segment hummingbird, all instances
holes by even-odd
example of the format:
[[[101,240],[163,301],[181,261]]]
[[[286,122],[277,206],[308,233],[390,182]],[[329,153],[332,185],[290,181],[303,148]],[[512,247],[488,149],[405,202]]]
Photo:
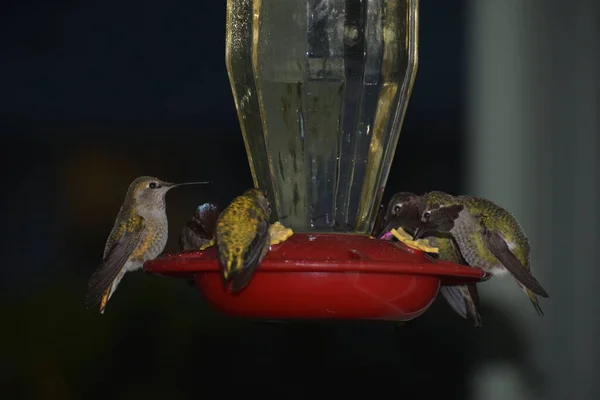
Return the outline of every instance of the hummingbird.
[[[167,241],[168,233],[168,223],[165,205],[165,195],[171,189],[178,186],[193,184],[205,184],[210,182],[193,182],[176,184],[163,181],[155,177],[143,176],[135,179],[129,186],[123,203],[116,218],[114,225],[106,242],[102,262],[98,269],[93,273],[89,281],[85,302],[88,309],[100,303],[100,313],[103,314],[107,304],[126,272],[137,270],[141,269],[145,261],[156,258],[163,251]]]
[[[469,264],[478,266],[492,275],[503,275],[510,274],[525,292],[539,315],[543,315],[537,296],[549,297],[546,291],[530,272],[530,243],[524,231],[513,215],[496,204],[486,199],[466,195],[454,196],[437,191],[427,193],[421,197],[422,203],[419,226],[414,234],[415,239],[431,231],[451,234],[458,246],[463,257]]]
[[[420,223],[420,197],[411,192],[398,192],[392,196],[391,200],[390,200],[383,219],[383,225],[384,227],[382,233],[384,233],[401,226],[407,233],[411,234],[416,230]]]
[[[218,250],[218,255],[223,284],[226,288],[230,282],[231,291],[235,293],[244,289],[249,283],[254,272],[269,250],[270,244],[269,223],[271,212],[271,208],[265,192],[259,189],[253,188],[246,191],[231,202],[218,217],[215,234],[215,239]]]
[[[416,194],[409,192],[399,192],[394,195],[390,201],[384,219],[384,229],[382,234],[394,229],[402,228],[408,233],[412,235],[420,225],[421,198]],[[482,322],[479,312],[479,295],[475,284],[467,284],[469,285],[442,286],[439,291],[453,310],[463,318],[472,320],[475,326],[481,326]],[[469,266],[462,256],[455,240],[447,233],[429,232],[426,238],[430,245],[439,248],[438,259],[462,265]]]
[[[179,242],[181,250],[198,250],[202,247],[210,242],[214,237],[216,222],[221,211],[217,205],[213,203],[206,203],[199,206],[198,207],[192,217],[192,219],[188,221],[182,230]]]

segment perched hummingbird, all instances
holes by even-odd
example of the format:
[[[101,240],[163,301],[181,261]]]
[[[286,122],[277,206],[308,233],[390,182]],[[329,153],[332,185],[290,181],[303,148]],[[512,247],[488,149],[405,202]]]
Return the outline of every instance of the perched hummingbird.
[[[192,217],[192,219],[187,222],[181,233],[179,242],[181,250],[198,250],[203,246],[209,243],[214,237],[217,219],[221,211],[217,205],[212,203],[206,203],[199,206]]]
[[[420,225],[421,198],[412,192],[399,192],[393,196],[389,203],[385,218],[385,227],[382,233],[401,227],[409,234],[413,234]],[[475,326],[481,326],[481,317],[478,311],[479,307],[479,295],[475,284],[468,285],[442,286],[440,292],[455,312],[465,319],[471,318]],[[430,245],[439,248],[438,259],[468,266],[461,254],[457,244],[449,233],[428,232],[427,239]]]
[[[165,182],[153,177],[143,176],[135,179],[130,185],[111,232],[106,243],[102,262],[99,268],[94,272],[89,281],[86,302],[87,309],[100,303],[100,312],[104,313],[106,305],[126,272],[141,269],[145,261],[156,258],[163,251],[167,241],[168,233],[168,224],[165,206],[165,194],[171,189],[178,186],[192,184],[204,184],[210,182],[195,182],[176,184]]]
[[[220,215],[217,221],[215,237],[224,287],[231,283],[231,292],[239,292],[247,286],[255,270],[266,255],[270,245],[269,224],[271,208],[265,193],[261,189],[252,188],[235,198],[231,203]]]
[[[416,194],[409,192],[399,192],[392,197],[388,205],[383,222],[384,227],[382,233],[388,232],[401,226],[407,233],[411,234],[416,230],[420,223],[420,199]]]
[[[548,297],[547,293],[530,272],[530,244],[522,228],[515,218],[507,211],[490,201],[485,199],[469,196],[452,196],[442,192],[435,191],[427,193],[421,197],[423,207],[419,226],[414,234],[415,239],[421,236],[425,233],[434,231],[450,233],[458,245],[462,255],[470,265],[475,265],[494,275],[503,275],[510,273],[520,286],[527,294],[539,315],[544,315],[536,295]]]

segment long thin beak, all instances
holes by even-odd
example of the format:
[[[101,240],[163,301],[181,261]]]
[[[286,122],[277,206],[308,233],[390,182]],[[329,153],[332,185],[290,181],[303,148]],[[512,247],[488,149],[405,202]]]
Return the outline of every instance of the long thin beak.
[[[393,220],[392,220],[386,224],[379,237],[380,238],[381,238],[392,229],[394,229],[394,227]]]
[[[205,184],[209,184],[213,182],[207,181],[205,182],[191,182],[177,183],[173,183],[165,182],[161,185],[164,187],[174,188],[175,187],[187,185]]]
[[[416,229],[413,235],[413,240],[417,240],[417,239],[421,238],[421,236],[425,233],[425,229],[421,226],[423,225],[419,225]]]

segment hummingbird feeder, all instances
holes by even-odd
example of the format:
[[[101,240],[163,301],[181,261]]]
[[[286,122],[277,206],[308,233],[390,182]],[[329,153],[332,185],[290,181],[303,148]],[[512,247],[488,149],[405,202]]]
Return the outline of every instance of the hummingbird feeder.
[[[483,270],[440,261],[435,262],[424,253],[402,244],[370,237],[377,215],[415,77],[418,63],[418,0],[376,0],[348,2],[341,0],[228,0],[226,26],[226,64],[255,187],[265,189],[273,208],[273,219],[292,229],[295,233],[283,243],[273,245],[247,287],[235,295],[223,287],[219,271],[216,249],[166,255],[145,264],[146,272],[195,280],[198,288],[211,305],[227,314],[254,318],[363,319],[411,320],[425,312],[437,295],[440,285],[474,283],[487,278]]]

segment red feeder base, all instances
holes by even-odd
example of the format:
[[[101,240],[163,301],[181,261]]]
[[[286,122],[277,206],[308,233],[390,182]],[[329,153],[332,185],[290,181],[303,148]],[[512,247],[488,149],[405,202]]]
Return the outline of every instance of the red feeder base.
[[[382,319],[398,321],[406,321],[417,317],[426,311],[437,295],[440,285],[472,283],[490,278],[483,270],[440,261],[434,262],[421,251],[411,249],[400,243],[369,238],[365,236],[345,234],[295,234],[282,244],[274,245],[257,270],[249,285],[240,294],[233,294],[222,287],[215,247],[206,250],[169,254],[145,263],[144,270],[149,273],[196,280],[197,287],[212,306],[229,315],[257,318],[288,319]]]

